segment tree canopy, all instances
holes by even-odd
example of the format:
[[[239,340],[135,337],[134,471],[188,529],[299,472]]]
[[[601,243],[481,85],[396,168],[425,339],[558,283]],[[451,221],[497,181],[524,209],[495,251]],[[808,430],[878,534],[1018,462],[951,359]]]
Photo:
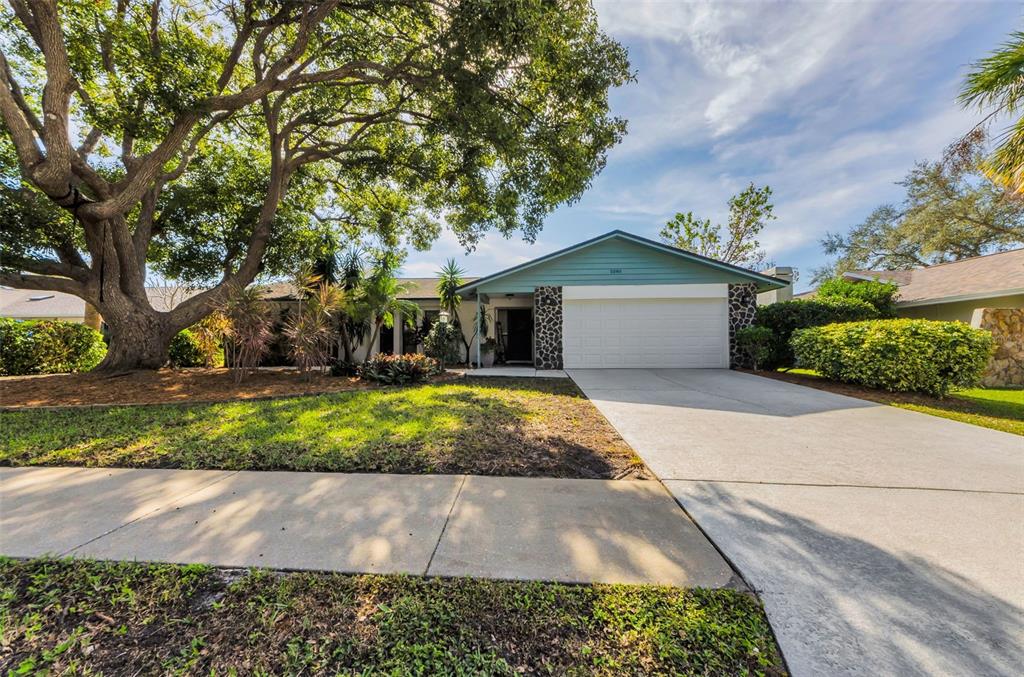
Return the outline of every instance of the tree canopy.
[[[909,269],[1014,248],[1024,243],[1024,201],[993,182],[983,169],[986,156],[986,142],[984,133],[977,132],[948,148],[939,160],[919,162],[899,184],[905,188],[905,198],[901,204],[884,204],[873,210],[863,222],[855,226],[846,234],[828,233],[822,242],[825,254],[836,257],[833,262],[814,272],[815,281],[821,281],[850,270],[877,269]]]
[[[608,90],[632,79],[624,49],[600,31],[593,8],[584,0],[528,0],[492,3],[452,0],[300,1],[189,3],[176,0],[12,0],[0,46],[0,185],[1,284],[74,293],[98,308],[113,333],[107,367],[159,366],[171,336],[200,318],[232,286],[248,284],[260,273],[286,268],[299,256],[315,255],[327,231],[352,239],[372,235],[388,246],[427,247],[446,224],[468,249],[489,229],[534,240],[547,214],[558,205],[577,200],[604,165],[607,150],[621,139],[626,124],[608,113]],[[209,288],[167,313],[156,313],[144,298],[147,263],[163,274],[202,283]]]
[[[699,219],[690,212],[677,214],[660,232],[661,239],[671,245],[731,264],[757,269],[764,267],[767,257],[757,238],[767,223],[775,218],[771,201],[772,189],[768,186],[757,188],[752,182],[745,190],[729,199],[729,221],[725,226],[714,224],[708,219]]]

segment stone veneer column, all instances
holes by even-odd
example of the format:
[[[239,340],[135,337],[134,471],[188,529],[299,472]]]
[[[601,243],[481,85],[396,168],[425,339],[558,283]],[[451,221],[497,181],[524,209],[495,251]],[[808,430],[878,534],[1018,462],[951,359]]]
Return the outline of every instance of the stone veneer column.
[[[562,288],[558,286],[535,287],[534,301],[535,367],[539,369],[563,369],[562,329],[563,325],[562,300]]]
[[[728,289],[729,336],[729,354],[730,368],[743,367],[749,367],[746,357],[740,354],[736,344],[735,335],[737,331],[752,324],[755,318],[757,291],[755,283],[745,283],[743,284],[729,284]]]

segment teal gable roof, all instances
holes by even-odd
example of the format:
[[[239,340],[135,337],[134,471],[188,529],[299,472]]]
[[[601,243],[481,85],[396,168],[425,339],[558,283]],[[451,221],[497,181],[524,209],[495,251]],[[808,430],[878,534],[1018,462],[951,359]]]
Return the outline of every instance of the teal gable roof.
[[[621,231],[613,231],[607,234],[492,275],[481,278],[459,289],[462,294],[484,293],[489,294],[532,292],[540,286],[743,283],[757,282],[760,290],[778,288],[788,284],[781,280],[707,258]]]

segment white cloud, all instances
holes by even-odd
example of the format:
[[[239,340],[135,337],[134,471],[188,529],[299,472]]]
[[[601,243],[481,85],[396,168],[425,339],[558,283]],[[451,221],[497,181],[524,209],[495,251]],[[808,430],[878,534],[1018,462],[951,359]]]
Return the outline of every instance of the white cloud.
[[[747,126],[765,114],[800,118],[841,98],[854,99],[865,104],[884,92],[889,106],[900,82],[913,82],[922,61],[914,57],[945,40],[968,20],[972,9],[964,4],[888,3],[857,2],[839,3],[766,3],[756,2],[701,4],[665,2],[598,2],[596,6],[602,26],[615,38],[640,41],[644,47],[632,53],[641,67],[637,84],[617,94],[632,124],[621,154],[671,146],[684,147],[703,140],[748,131]],[[870,106],[859,106],[860,114],[872,113]]]

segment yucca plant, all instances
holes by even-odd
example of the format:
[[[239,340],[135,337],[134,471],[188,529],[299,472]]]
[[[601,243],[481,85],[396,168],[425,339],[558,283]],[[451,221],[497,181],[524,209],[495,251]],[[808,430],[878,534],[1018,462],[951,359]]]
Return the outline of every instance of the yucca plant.
[[[449,322],[458,330],[457,335],[463,346],[467,364],[470,358],[470,345],[461,326],[461,322],[458,312],[462,299],[457,290],[465,282],[465,270],[459,266],[454,259],[448,259],[443,267],[437,272],[438,280],[437,289],[439,300],[440,308],[449,315]]]
[[[320,276],[306,271],[301,271],[296,277],[295,284],[302,296],[297,312],[289,318],[285,325],[284,332],[289,348],[289,355],[304,377],[309,378],[313,370],[323,371],[329,363],[336,336],[335,329],[335,314],[343,307],[344,291],[340,288],[329,283]]]

